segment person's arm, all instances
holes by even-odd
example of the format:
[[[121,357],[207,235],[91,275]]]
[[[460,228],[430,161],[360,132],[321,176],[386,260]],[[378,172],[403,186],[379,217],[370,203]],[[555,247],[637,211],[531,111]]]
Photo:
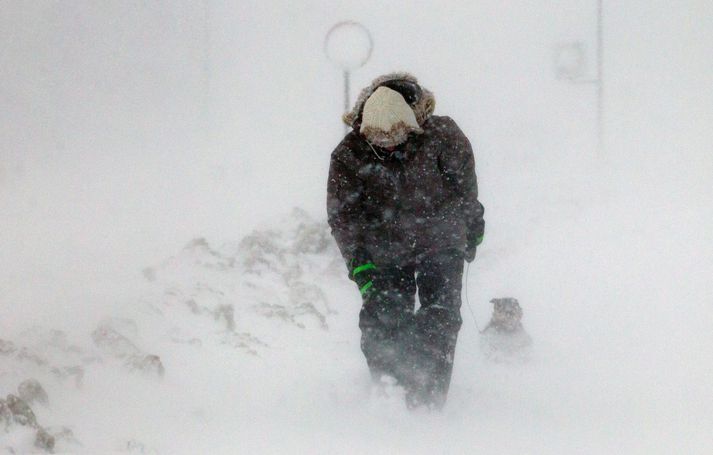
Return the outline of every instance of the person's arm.
[[[466,258],[469,262],[473,260],[476,248],[483,240],[484,230],[484,208],[478,199],[478,188],[475,170],[475,157],[470,142],[454,121],[450,118],[446,118],[447,123],[448,149],[441,157],[441,165],[454,190],[460,212],[464,218],[467,229],[467,245]]]
[[[327,190],[327,209],[329,226],[347,266],[351,272],[351,262],[355,259],[362,261],[366,259],[363,251],[361,239],[362,220],[361,207],[362,183],[355,174],[355,172],[337,158],[336,151],[332,156],[330,166]]]

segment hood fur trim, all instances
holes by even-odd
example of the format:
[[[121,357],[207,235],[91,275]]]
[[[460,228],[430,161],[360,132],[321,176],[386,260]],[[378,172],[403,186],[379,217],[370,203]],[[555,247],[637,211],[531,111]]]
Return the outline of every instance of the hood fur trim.
[[[417,78],[409,73],[405,72],[393,72],[378,77],[372,81],[370,85],[363,89],[358,97],[352,110],[346,113],[342,117],[344,123],[353,128],[358,129],[364,105],[373,92],[383,83],[394,80],[405,80],[418,83]],[[420,126],[433,114],[435,107],[435,98],[433,93],[421,86],[422,92],[421,100],[412,107],[417,121]]]

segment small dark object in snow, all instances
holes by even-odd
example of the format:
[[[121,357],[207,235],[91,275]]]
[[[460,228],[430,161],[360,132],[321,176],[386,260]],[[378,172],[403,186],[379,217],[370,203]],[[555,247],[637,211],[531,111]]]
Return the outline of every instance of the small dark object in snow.
[[[46,406],[49,402],[48,395],[40,383],[34,379],[28,379],[19,384],[18,389],[18,394],[21,399],[27,403],[31,404],[36,402]]]
[[[13,343],[9,341],[1,339],[0,340],[0,354],[3,355],[7,355],[15,353],[17,349]]]
[[[53,452],[55,444],[55,437],[49,433],[42,427],[38,423],[34,413],[28,404],[21,398],[13,394],[9,394],[6,399],[0,399],[0,423],[3,429],[6,433],[13,426],[18,425],[33,428],[35,431],[35,447],[49,453]],[[16,453],[14,448],[8,447],[9,453]]]
[[[521,322],[523,312],[517,299],[513,298],[495,298],[490,301],[494,306],[493,314],[491,320],[485,330],[494,330],[500,332],[513,332],[523,329]]]
[[[7,407],[11,412],[14,423],[24,426],[28,426],[34,428],[38,428],[37,420],[34,413],[27,403],[15,395],[10,394],[5,401]]]
[[[482,333],[481,348],[488,359],[498,362],[506,362],[514,360],[525,360],[529,353],[529,348],[532,343],[532,339],[525,331],[521,321],[523,315],[523,311],[517,299],[509,298],[496,298],[491,300],[494,306],[492,318]]]
[[[54,449],[55,445],[55,437],[50,434],[43,428],[39,428],[36,433],[34,445],[39,448],[47,452],[52,453]]]

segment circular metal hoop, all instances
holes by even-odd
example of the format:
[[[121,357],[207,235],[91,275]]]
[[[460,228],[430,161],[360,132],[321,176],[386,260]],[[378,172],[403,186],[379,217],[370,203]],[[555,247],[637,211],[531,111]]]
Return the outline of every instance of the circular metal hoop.
[[[337,23],[330,28],[325,37],[323,47],[324,52],[328,59],[345,71],[348,71],[359,68],[367,62],[371,56],[374,45],[371,34],[365,26],[358,22],[350,20],[342,21]],[[345,65],[337,60],[334,59],[329,52],[329,42],[335,32],[341,29],[345,29],[350,28],[360,30],[367,39],[368,41],[368,48],[365,56],[359,61],[351,65]]]

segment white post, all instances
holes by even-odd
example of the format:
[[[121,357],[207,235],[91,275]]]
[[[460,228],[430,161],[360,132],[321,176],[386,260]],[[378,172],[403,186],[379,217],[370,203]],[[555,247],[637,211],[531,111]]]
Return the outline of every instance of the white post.
[[[351,107],[350,98],[350,73],[348,70],[344,70],[343,74],[344,78],[344,113],[349,112]],[[349,131],[349,127],[345,123],[344,127],[345,133],[346,135]]]

